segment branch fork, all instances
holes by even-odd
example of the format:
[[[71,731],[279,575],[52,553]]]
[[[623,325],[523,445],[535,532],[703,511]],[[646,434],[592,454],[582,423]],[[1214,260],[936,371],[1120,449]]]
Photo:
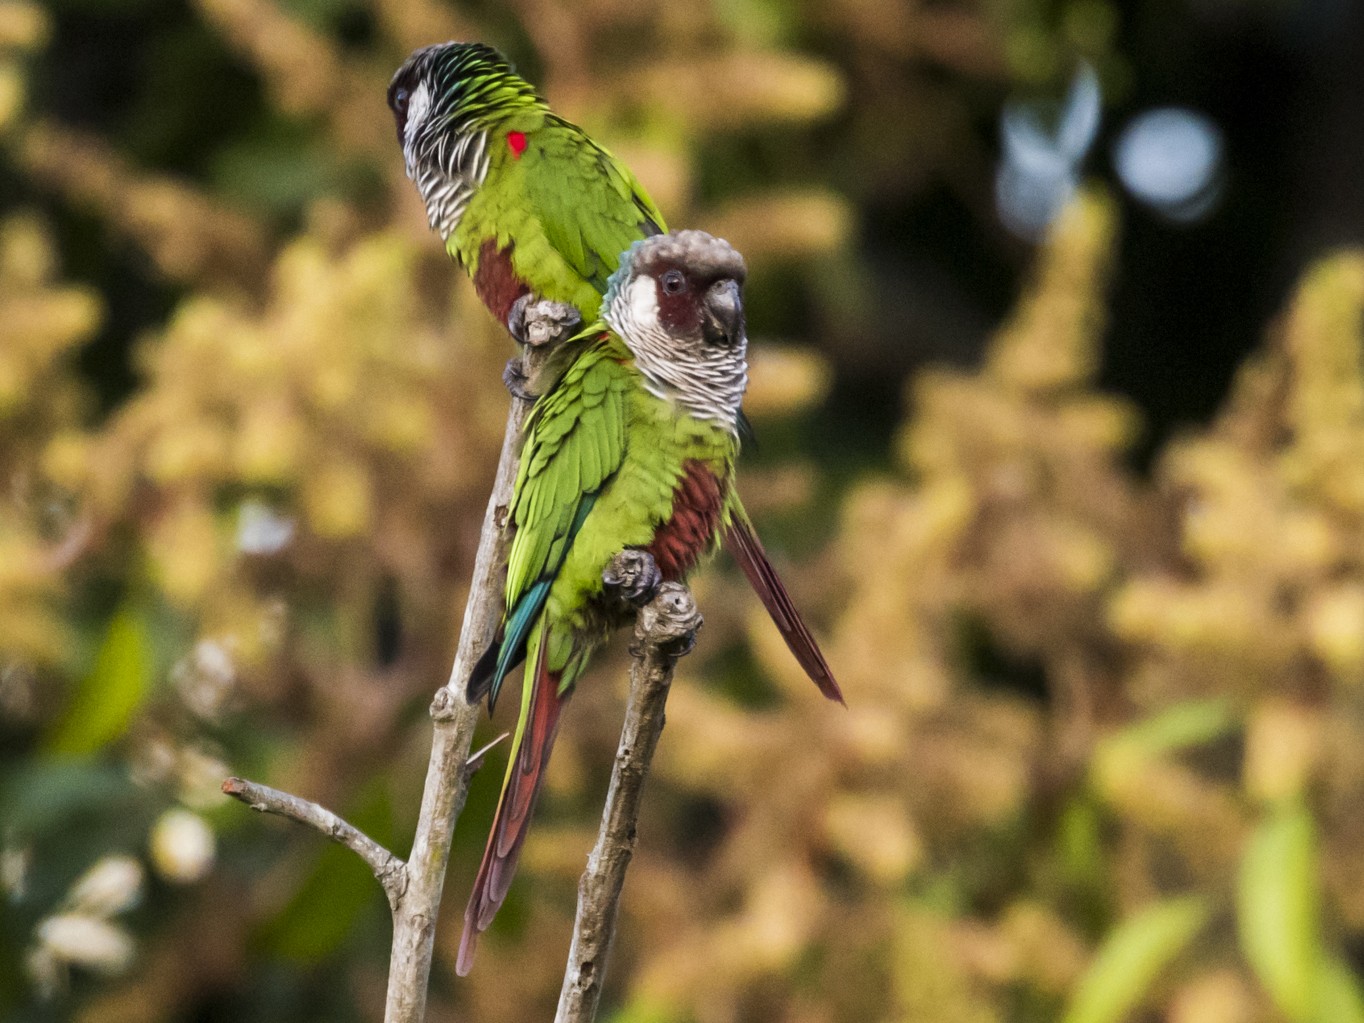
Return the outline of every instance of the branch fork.
[[[438,913],[455,823],[465,802],[469,780],[500,737],[474,754],[469,753],[481,709],[464,698],[474,663],[492,640],[504,609],[500,583],[510,541],[506,526],[528,401],[512,401],[493,490],[487,506],[458,648],[448,682],[435,692],[431,705],[433,740],[417,828],[409,858],[404,861],[334,813],[301,797],[233,776],[223,782],[222,791],[256,809],[298,822],[351,849],[368,865],[385,892],[394,919],[385,1023],[420,1023],[424,1019]],[[643,783],[664,724],[664,708],[677,660],[691,650],[702,619],[689,592],[677,583],[659,583],[657,569],[648,553],[628,549],[615,558],[603,578],[629,608],[638,608],[631,651],[630,695],[599,834],[580,883],[578,911],[556,1023],[588,1023],[595,1018],[626,870],[633,853]],[[520,379],[534,379],[552,353],[545,347],[525,349]]]

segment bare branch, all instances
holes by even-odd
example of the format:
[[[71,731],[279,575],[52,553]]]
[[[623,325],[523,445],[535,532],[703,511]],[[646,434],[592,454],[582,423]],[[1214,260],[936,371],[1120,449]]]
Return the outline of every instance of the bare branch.
[[[391,907],[396,907],[403,896],[407,881],[404,862],[381,845],[334,813],[315,803],[270,787],[236,777],[230,777],[222,783],[222,792],[245,803],[257,811],[275,814],[305,825],[355,852],[369,867],[383,888]]]
[[[277,813],[313,827],[357,852],[371,867],[388,896],[394,919],[385,1023],[423,1023],[433,954],[436,922],[455,823],[463,807],[469,780],[488,750],[505,735],[471,756],[470,750],[480,708],[466,700],[468,679],[477,660],[494,638],[503,610],[503,582],[510,538],[505,528],[512,496],[523,429],[530,407],[529,400],[512,400],[494,486],[486,510],[457,652],[448,682],[435,693],[430,710],[433,723],[433,742],[412,851],[406,864],[334,814],[298,797],[236,778],[224,782],[223,790],[258,809]],[[537,381],[558,345],[548,344],[523,351],[524,368],[515,378]]]
[[[512,400],[497,473],[485,516],[457,651],[448,683],[436,692],[430,711],[435,729],[417,829],[407,867],[408,890],[395,910],[385,1023],[420,1023],[424,1019],[437,918],[455,823],[463,807],[467,793],[469,753],[480,708],[466,700],[467,683],[476,661],[494,638],[504,608],[503,583],[510,537],[505,529],[517,467],[522,432],[530,407],[528,401]],[[530,349],[523,357],[529,364],[525,374],[530,377],[549,353]]]
[[[691,650],[702,619],[688,590],[677,583],[664,583],[651,602],[640,610],[636,624],[629,701],[598,837],[581,880],[573,939],[555,1023],[590,1023],[596,1016],[626,872],[633,854],[642,789],[665,719],[665,705],[677,660]]]

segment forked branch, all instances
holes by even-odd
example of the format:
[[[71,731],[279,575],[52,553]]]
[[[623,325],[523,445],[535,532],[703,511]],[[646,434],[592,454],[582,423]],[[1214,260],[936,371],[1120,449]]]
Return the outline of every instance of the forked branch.
[[[493,639],[503,611],[503,582],[509,538],[505,529],[528,402],[513,400],[494,486],[486,511],[460,638],[450,678],[432,700],[433,742],[412,853],[405,862],[329,810],[305,799],[239,778],[228,778],[222,790],[256,809],[295,820],[348,847],[366,862],[385,890],[394,917],[385,1023],[423,1023],[438,913],[454,827],[466,797],[468,780],[488,749],[469,754],[480,709],[465,699],[468,678],[478,657]],[[702,620],[689,593],[683,586],[665,583],[637,615],[629,703],[598,839],[580,884],[578,913],[557,1019],[561,1023],[585,1023],[595,1018],[626,870],[632,856],[642,788],[664,721],[664,708],[676,661],[690,650]],[[530,379],[549,353],[531,350]]]

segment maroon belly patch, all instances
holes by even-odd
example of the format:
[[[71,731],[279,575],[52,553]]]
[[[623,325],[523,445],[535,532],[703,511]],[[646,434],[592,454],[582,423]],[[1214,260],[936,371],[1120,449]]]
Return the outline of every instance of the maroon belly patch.
[[[482,243],[479,252],[477,269],[473,276],[473,283],[479,298],[505,328],[510,310],[515,301],[530,290],[515,274],[511,263],[512,244],[501,250],[497,249],[493,238],[489,238]]]
[[[700,557],[709,547],[719,525],[722,509],[721,482],[710,468],[698,460],[688,460],[684,465],[684,472],[674,492],[671,519],[660,526],[652,542],[646,549],[654,557],[664,581],[681,581],[695,566]]]

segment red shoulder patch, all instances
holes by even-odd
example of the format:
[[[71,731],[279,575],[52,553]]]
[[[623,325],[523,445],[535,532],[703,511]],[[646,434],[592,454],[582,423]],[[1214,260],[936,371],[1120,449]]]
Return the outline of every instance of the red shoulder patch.
[[[514,158],[519,159],[524,152],[527,146],[527,138],[525,134],[519,131],[512,131],[508,133],[507,139],[508,145],[513,154]]]
[[[652,542],[646,549],[654,557],[664,581],[683,581],[711,544],[720,522],[723,506],[721,481],[708,466],[697,460],[688,460],[674,493],[671,518],[659,527]]]
[[[501,250],[496,248],[495,240],[490,238],[483,242],[479,251],[477,271],[473,274],[473,283],[479,298],[505,328],[511,307],[519,297],[529,292],[529,287],[517,277],[511,263],[512,244]]]

